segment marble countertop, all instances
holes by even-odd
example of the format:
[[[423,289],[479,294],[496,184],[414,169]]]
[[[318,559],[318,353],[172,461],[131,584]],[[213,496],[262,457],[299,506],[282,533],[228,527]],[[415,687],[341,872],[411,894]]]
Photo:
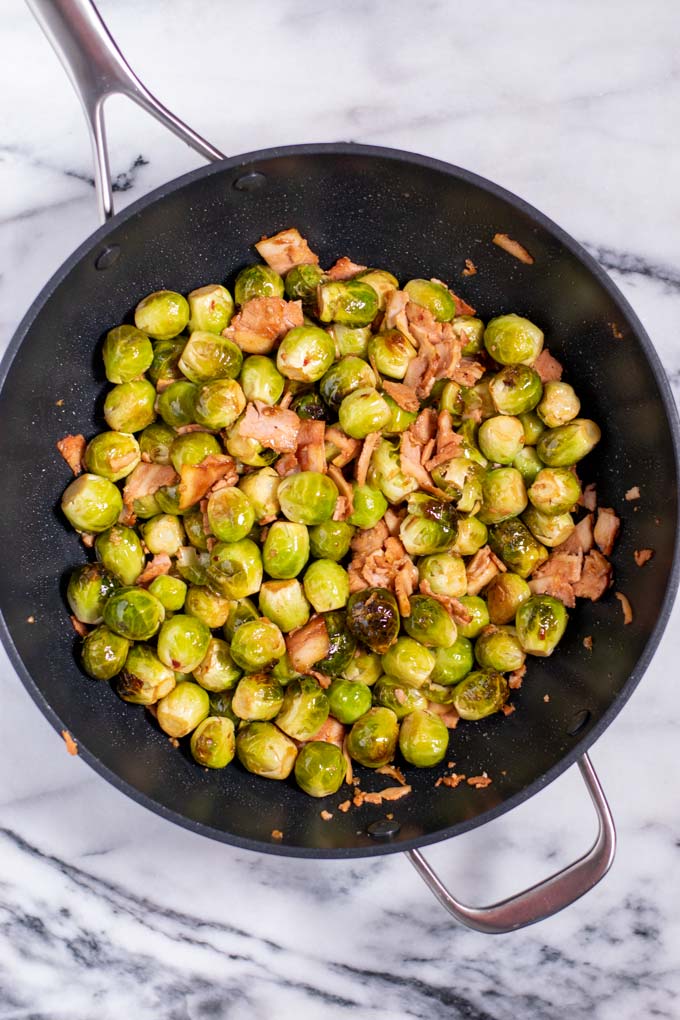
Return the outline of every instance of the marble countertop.
[[[678,729],[677,664],[680,653],[679,604],[643,683],[591,752],[617,821],[620,845],[612,871],[594,891],[563,913],[524,932],[492,939],[461,928],[440,909],[403,856],[347,862],[300,861],[238,851],[177,828],[125,798],[77,758],[69,758],[0,652],[3,700],[0,718],[0,1020],[233,1020],[448,1017],[452,1020],[605,1020],[680,1016]],[[680,398],[680,260],[678,11],[672,0],[612,4],[496,0],[462,7],[443,2],[288,0],[225,5],[217,0],[101,0],[100,8],[132,65],[165,103],[228,154],[289,142],[351,140],[425,152],[497,180],[551,216],[592,251],[641,315]],[[4,8],[0,93],[5,97],[0,155],[0,326],[3,350],[25,309],[58,265],[97,226],[88,140],[75,94],[25,6]],[[427,851],[428,858],[470,903],[505,895],[566,863],[589,846],[595,822],[578,774],[572,769],[530,802],[484,827]],[[116,98],[107,111],[118,208],[199,163],[194,154],[130,104]]]

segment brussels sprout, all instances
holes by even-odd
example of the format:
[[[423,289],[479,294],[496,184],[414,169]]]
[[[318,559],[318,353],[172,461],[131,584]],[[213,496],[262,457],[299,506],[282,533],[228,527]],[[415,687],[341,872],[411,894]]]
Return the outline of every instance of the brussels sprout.
[[[81,622],[87,624],[98,624],[102,622],[105,605],[110,597],[118,588],[118,583],[113,575],[102,563],[86,563],[72,570],[67,589],[67,600],[72,613]]]
[[[488,610],[485,600],[477,596],[468,596],[461,597],[459,601],[463,607],[471,617],[470,621],[466,623],[459,622],[457,628],[459,635],[468,639],[473,639],[477,637],[485,627],[489,626],[489,617]]]
[[[242,675],[242,672],[233,661],[227,642],[219,638],[211,637],[205,656],[193,671],[193,676],[199,685],[210,692],[219,692],[231,690],[235,687]]]
[[[509,692],[506,679],[499,673],[489,668],[470,672],[467,677],[456,686],[454,693],[453,704],[459,716],[464,719],[474,721],[479,720],[500,710],[507,700]]]
[[[177,739],[185,736],[192,732],[209,715],[210,705],[208,693],[197,684],[186,681],[178,683],[172,690],[158,701],[156,712],[157,721],[161,729],[171,737]]]
[[[518,452],[512,462],[512,466],[520,472],[525,483],[525,487],[532,484],[543,465],[534,447],[526,447],[526,446]]]
[[[370,687],[374,685],[382,674],[381,657],[375,653],[361,650],[354,654],[342,672],[342,678],[354,683],[360,683]]]
[[[301,676],[300,672],[295,669],[291,666],[288,654],[285,654],[275,665],[271,671],[271,676],[278,680],[281,685],[285,687],[293,680]]]
[[[259,595],[259,606],[261,613],[274,623],[283,633],[287,633],[304,625],[308,621],[310,614],[310,607],[300,582],[296,578],[263,582]]]
[[[274,469],[269,467],[265,467],[241,478],[238,487],[248,498],[253,506],[256,521],[261,522],[268,517],[276,517],[281,509],[278,498],[278,490],[281,478]]]
[[[143,570],[145,562],[145,557],[140,540],[133,528],[117,524],[105,532],[100,533],[95,541],[95,548],[98,558],[109,571],[124,585],[133,585]]]
[[[329,369],[333,363],[335,355],[334,344],[328,333],[314,325],[304,325],[288,330],[278,349],[276,359],[276,366],[279,372],[288,379],[309,383],[318,381]]]
[[[261,297],[284,297],[284,281],[275,271],[265,264],[254,264],[241,270],[237,276],[234,287],[234,297],[237,304],[242,305],[254,298]]]
[[[435,664],[430,676],[430,684],[449,686],[457,683],[465,677],[472,669],[474,663],[472,642],[467,638],[459,635],[453,645],[448,648],[439,648],[435,650]]]
[[[184,375],[192,382],[198,384],[219,378],[236,379],[240,372],[243,359],[242,351],[233,341],[211,332],[197,330],[192,332],[183,350],[179,363],[179,367]]]
[[[166,575],[160,575],[152,580],[148,589],[162,604],[167,613],[172,612],[178,612],[184,607],[187,591],[187,584],[181,579]]]
[[[279,628],[269,619],[262,617],[256,620],[243,623],[234,634],[231,646],[231,654],[234,662],[246,672],[253,673],[264,671],[268,669],[286,653],[285,641]]]
[[[320,394],[315,391],[311,391],[302,394],[296,397],[291,406],[301,419],[306,420],[327,421],[329,412],[327,406]]]
[[[148,377],[155,386],[161,381],[166,382],[181,379],[181,373],[178,365],[185,343],[185,337],[181,337],[172,340],[155,342],[153,346],[153,360],[148,370]]]
[[[404,628],[410,636],[428,647],[449,647],[454,644],[457,636],[456,624],[441,603],[430,596],[424,595],[415,595],[410,598],[410,615],[403,620]]]
[[[259,619],[261,615],[252,600],[246,597],[232,602],[229,610],[229,614],[223,628],[224,636],[228,641],[232,641],[235,633],[240,626],[247,622]]]
[[[451,545],[456,533],[445,527],[439,522],[420,515],[409,513],[402,521],[400,525],[400,539],[406,550],[411,556],[422,556],[443,551]]]
[[[128,653],[124,667],[117,681],[117,692],[123,700],[136,704],[150,705],[169,694],[175,688],[176,680],[174,671],[161,662],[153,648],[146,644],[133,644]]]
[[[330,520],[314,526],[309,529],[310,552],[313,557],[339,561],[348,553],[354,532],[354,528],[346,521],[336,521]],[[356,507],[356,489],[355,491],[355,509]]]
[[[286,779],[292,771],[297,755],[297,748],[294,742],[277,728],[272,722],[255,721],[239,729],[236,739],[236,754],[242,765],[249,771],[261,777],[278,780]]]
[[[246,399],[242,389],[235,379],[217,379],[199,386],[194,405],[194,419],[198,423],[212,429],[218,429],[227,428],[233,424],[246,407]]]
[[[61,508],[69,522],[76,530],[84,532],[103,532],[115,523],[122,509],[122,497],[118,488],[110,481],[95,474],[85,473],[76,478],[67,488],[62,497]]]
[[[339,408],[339,420],[342,430],[349,436],[356,439],[362,439],[371,433],[380,431],[390,421],[391,415],[390,409],[382,395],[375,389],[371,387],[363,387],[355,390],[343,399]]]
[[[450,706],[453,704],[454,692],[454,686],[435,683],[431,680],[424,685],[421,691],[429,702],[437,704]]]
[[[525,442],[525,446],[535,446],[542,433],[545,431],[545,426],[535,411],[528,411],[518,415],[523,427]]]
[[[277,494],[282,512],[289,521],[306,525],[315,525],[331,519],[335,510],[338,496],[338,490],[334,482],[325,474],[311,471],[302,471],[282,479],[279,484]]]
[[[200,551],[193,547],[182,547],[178,552],[175,565],[180,577],[190,584],[202,586],[208,584],[208,573],[210,562],[210,557],[206,551]]]
[[[196,618],[211,629],[223,626],[228,618],[232,604],[229,599],[214,592],[207,586],[192,584],[186,596],[185,609],[186,614]]]
[[[495,409],[498,413],[516,416],[522,414],[533,411],[541,398],[543,389],[539,375],[531,368],[524,365],[511,365],[498,372],[489,382],[489,393]]]
[[[337,410],[344,398],[357,389],[376,387],[376,377],[374,371],[367,362],[356,356],[348,356],[334,363],[323,376],[319,384],[319,391],[324,401],[330,408]]]
[[[200,765],[204,767],[218,769],[226,767],[233,759],[235,754],[235,736],[234,725],[231,719],[221,716],[209,716],[200,723],[191,736],[190,747],[193,758]]]
[[[526,490],[522,476],[517,469],[510,467],[502,467],[487,472],[483,484],[483,504],[478,516],[485,524],[496,524],[521,513],[527,507],[527,497]]]
[[[192,291],[187,296],[190,312],[188,327],[190,332],[201,331],[219,335],[230,323],[234,310],[234,302],[232,296],[224,286],[217,284],[210,284]]]
[[[208,550],[208,536],[204,527],[204,515],[199,511],[198,511],[183,514],[183,523],[187,537],[191,545],[200,550]]]
[[[301,789],[310,796],[320,798],[336,793],[344,781],[346,772],[346,762],[342,752],[336,745],[322,741],[312,741],[301,748],[295,763],[295,778]]]
[[[165,616],[165,611],[161,602],[153,595],[142,588],[128,586],[117,590],[109,598],[104,608],[104,621],[109,628],[117,634],[133,641],[143,641],[149,639],[158,631]]]
[[[399,452],[399,446],[383,438],[378,444],[371,458],[368,476],[368,484],[374,488],[379,488],[389,503],[395,504],[400,502],[418,487],[416,480],[402,473]]]
[[[209,627],[196,617],[183,614],[177,614],[164,621],[160,628],[157,649],[158,656],[163,663],[179,673],[191,673],[201,662],[206,654],[211,637]]]
[[[558,381],[547,381],[544,387],[542,399],[536,408],[537,414],[548,428],[554,428],[567,424],[578,415],[580,408],[580,401],[572,386],[564,382]]]
[[[327,692],[331,715],[343,724],[351,724],[371,708],[372,700],[370,687],[361,683],[355,683],[339,678],[333,680]]]
[[[173,516],[182,516],[194,513],[198,510],[198,504],[194,504],[190,507],[182,508],[180,505],[181,501],[181,497],[178,484],[167,486],[163,486],[157,490],[155,494],[158,511]]]
[[[465,564],[460,554],[448,552],[426,556],[418,562],[418,568],[420,582],[427,581],[433,593],[453,597],[459,597],[467,593],[467,580]]]
[[[84,670],[90,677],[100,680],[110,680],[123,669],[130,646],[130,641],[112,632],[105,625],[100,625],[85,637],[82,648],[82,661]]]
[[[285,294],[291,300],[301,300],[305,306],[315,302],[317,288],[324,278],[324,272],[315,264],[303,264],[291,268],[285,276]]]
[[[323,618],[325,624],[329,647],[326,657],[314,663],[316,669],[330,676],[342,676],[354,656],[357,645],[356,639],[348,628],[345,613],[341,611],[332,611],[324,614]]]
[[[144,428],[139,437],[139,447],[141,454],[145,454],[151,462],[164,465],[170,465],[170,448],[176,436],[174,429],[163,422],[156,422]]]
[[[190,311],[188,302],[181,294],[168,290],[160,290],[150,294],[140,301],[135,310],[135,326],[155,340],[168,340],[173,338],[183,331],[189,321]]]
[[[274,719],[282,706],[284,694],[282,686],[273,678],[265,674],[257,674],[253,673],[245,676],[240,680],[233,694],[231,705],[232,710],[238,718],[246,721]]]
[[[245,538],[251,531],[255,522],[255,510],[251,502],[242,490],[234,487],[227,487],[216,491],[209,496],[207,507],[207,513],[211,531],[220,541],[235,542]]]
[[[297,577],[304,567],[309,557],[310,540],[307,528],[304,524],[291,521],[276,521],[269,527],[262,551],[264,568],[271,577],[278,579],[289,579]]]
[[[210,717],[214,716],[227,718],[233,722],[235,726],[242,721],[231,710],[232,690],[217,692],[209,692],[210,712]]]
[[[150,552],[154,555],[164,553],[174,557],[184,541],[184,531],[181,521],[177,516],[169,514],[159,514],[144,522],[140,527],[143,539]],[[123,583],[130,584],[134,581],[128,581]]]
[[[447,287],[443,283],[433,280],[415,279],[409,281],[403,288],[408,295],[410,300],[416,304],[427,309],[438,322],[447,322],[454,318],[456,311],[456,302]]]
[[[488,542],[494,553],[502,559],[508,569],[526,579],[537,567],[548,558],[548,553],[544,546],[537,541],[529,530],[520,520],[510,519],[492,527],[489,532]]]
[[[114,431],[108,431],[95,436],[87,445],[84,459],[87,470],[93,473],[104,477],[114,482],[127,476],[139,464],[141,457],[140,447],[133,435]]]
[[[439,396],[439,409],[448,411],[452,416],[453,422],[459,421],[464,409],[463,392],[463,388],[457,383],[451,380],[445,380]]]
[[[235,458],[248,466],[261,468],[270,465],[277,456],[276,450],[264,448],[259,441],[243,434],[245,416],[241,416],[228,430],[225,444],[228,453]]]
[[[451,547],[450,552],[465,556],[472,555],[486,544],[488,535],[488,528],[475,516],[461,517],[458,522],[458,534],[456,540]]]
[[[328,718],[329,710],[328,698],[316,680],[310,677],[303,677],[291,681],[286,688],[282,707],[276,719],[277,724],[282,731],[294,739],[303,741],[312,739]]]
[[[352,758],[366,767],[377,768],[387,764],[393,759],[396,750],[399,727],[396,713],[385,707],[376,707],[371,709],[355,722],[347,738],[347,750]]]
[[[327,612],[339,609],[345,606],[349,597],[349,578],[346,570],[332,559],[320,559],[313,562],[306,571],[303,582],[305,595],[314,608],[316,612]]]
[[[396,641],[399,630],[400,618],[396,600],[393,594],[388,589],[377,587],[370,587],[350,595],[347,607],[347,625],[354,636],[365,644],[373,651],[380,655],[385,654],[391,645]]]
[[[537,540],[546,546],[553,547],[562,544],[574,530],[575,526],[570,514],[566,513],[547,515],[539,512],[534,506],[528,508],[522,516],[522,519]]]
[[[153,360],[153,348],[148,336],[133,326],[123,325],[109,331],[105,339],[102,352],[106,376],[111,383],[118,384],[128,382],[141,376],[149,369]]]
[[[461,333],[467,341],[461,351],[461,354],[466,357],[471,357],[483,350],[484,344],[484,324],[481,319],[475,317],[464,315],[454,317],[453,324],[455,330],[460,337]]]
[[[523,447],[524,440],[522,424],[518,418],[510,415],[496,415],[482,422],[478,431],[478,443],[482,452],[490,461],[500,464],[512,464],[514,459]]]
[[[239,377],[239,382],[248,402],[258,400],[269,405],[275,405],[283,394],[285,379],[278,371],[270,358],[262,355],[251,355],[243,361]]]
[[[525,652],[535,656],[546,657],[551,655],[565,632],[568,616],[565,607],[561,601],[549,595],[533,595],[518,607],[515,621],[518,640]]]
[[[391,416],[389,422],[383,427],[382,432],[384,436],[399,436],[409,428],[415,421],[418,413],[404,410],[388,393],[382,393],[383,398],[390,409]]]
[[[166,425],[176,427],[186,425],[194,422],[194,406],[198,391],[198,386],[186,380],[182,379],[171,383],[158,397],[157,404],[158,412]]]
[[[404,378],[410,362],[416,355],[416,350],[406,337],[397,330],[393,329],[378,334],[369,339],[368,354],[372,363],[381,374],[390,378],[400,380]]]
[[[578,501],[581,494],[581,488],[577,477],[569,468],[544,468],[539,471],[528,491],[528,497],[535,508],[543,515],[563,514],[569,511]]]
[[[546,466],[555,467],[570,466],[578,462],[591,452],[601,437],[601,430],[594,421],[587,419],[575,419],[567,424],[553,429],[546,430],[541,436],[537,444],[537,453]]]
[[[484,475],[484,470],[481,465],[466,456],[462,455],[451,458],[442,464],[437,465],[432,472],[433,481],[455,504],[460,513],[473,514],[479,510],[482,499],[482,490]]]
[[[519,641],[514,627],[503,626],[499,627],[488,627],[480,634],[475,643],[475,657],[480,667],[487,668],[501,672],[509,672],[519,669],[524,663],[526,655]]]
[[[399,283],[396,277],[386,270],[372,269],[368,269],[358,273],[354,279],[370,286],[375,290],[379,298],[379,311],[385,308],[387,294],[399,287]]]
[[[527,580],[515,573],[510,571],[496,575],[486,590],[485,595],[487,602],[490,622],[495,625],[503,625],[513,622],[518,608],[524,602],[532,595]]]
[[[447,727],[439,716],[427,711],[415,710],[403,720],[399,735],[399,748],[405,760],[416,767],[431,767],[442,761],[446,755],[449,743],[449,735]]]
[[[544,339],[543,332],[534,324],[527,319],[512,313],[496,317],[487,324],[484,334],[484,343],[489,354],[502,365],[526,364],[531,365],[542,351]]]
[[[368,348],[368,342],[372,334],[370,327],[351,327],[335,322],[329,328],[329,334],[333,337],[339,358],[348,355],[356,355],[363,358],[367,358]]]
[[[380,307],[380,300],[378,294],[369,284],[354,280],[347,281],[333,281],[321,284],[317,292],[318,296],[319,320],[325,323],[335,322],[352,327],[368,326],[376,316]]]
[[[385,673],[399,681],[411,684],[416,687],[421,687],[429,677],[435,665],[435,655],[429,648],[409,636],[401,636],[382,657],[382,667]]]
[[[353,484],[353,510],[348,519],[348,524],[364,529],[369,529],[375,526],[383,517],[388,505],[386,500],[381,491],[368,485],[361,485]]]
[[[421,689],[415,685],[385,674],[378,681],[373,690],[374,699],[377,704],[389,709],[396,715],[398,720],[404,719],[410,712],[427,707],[428,699]]]
[[[207,583],[216,593],[231,599],[242,599],[259,591],[262,581],[263,568],[260,551],[257,545],[250,539],[243,539],[234,543],[217,542],[210,554],[210,565],[207,572]]]

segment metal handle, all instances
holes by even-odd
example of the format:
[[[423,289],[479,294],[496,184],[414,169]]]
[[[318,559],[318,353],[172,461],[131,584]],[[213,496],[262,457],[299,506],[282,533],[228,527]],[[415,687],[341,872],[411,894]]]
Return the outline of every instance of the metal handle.
[[[106,143],[103,109],[107,97],[118,93],[130,98],[186,143],[210,161],[225,159],[224,155],[163,106],[143,84],[128,65],[91,0],[27,0],[28,6],[59,57],[79,97],[85,113],[92,143],[95,174],[94,179],[100,218],[103,223],[113,215],[113,197]]]
[[[533,924],[558,912],[591,890],[606,874],[614,859],[616,844],[616,832],[612,816],[600,784],[588,755],[584,754],[578,763],[584,781],[596,810],[599,825],[596,839],[591,849],[582,857],[556,874],[524,891],[495,904],[485,907],[471,907],[457,901],[446,888],[418,850],[408,851],[407,855],[418,872],[440,903],[459,921],[468,927],[487,934],[508,933]]]

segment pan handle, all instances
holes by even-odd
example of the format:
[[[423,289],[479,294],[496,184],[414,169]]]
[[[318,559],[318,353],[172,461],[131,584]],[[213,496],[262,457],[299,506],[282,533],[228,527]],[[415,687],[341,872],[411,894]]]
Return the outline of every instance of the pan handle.
[[[113,200],[103,110],[106,99],[113,94],[122,94],[135,102],[208,160],[217,161],[226,157],[160,103],[135,74],[127,63],[91,0],[27,0],[28,6],[59,57],[81,102],[87,121],[92,144],[95,173],[94,178],[100,220],[105,223],[113,214]]]
[[[558,912],[591,890],[606,874],[614,859],[616,844],[616,832],[612,816],[600,784],[588,755],[584,754],[577,762],[598,816],[598,834],[592,847],[585,855],[556,874],[520,893],[487,907],[471,907],[456,900],[447,889],[418,850],[406,852],[409,859],[441,905],[465,926],[487,934],[508,933],[533,924]]]

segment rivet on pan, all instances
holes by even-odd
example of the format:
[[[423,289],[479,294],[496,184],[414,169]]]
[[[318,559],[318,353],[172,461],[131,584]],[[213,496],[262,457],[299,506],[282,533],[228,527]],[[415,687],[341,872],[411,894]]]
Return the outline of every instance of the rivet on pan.
[[[257,172],[251,172],[241,176],[235,180],[233,185],[237,190],[246,191],[253,191],[262,187],[266,182],[266,178],[264,174]]]
[[[115,264],[119,259],[121,252],[120,245],[114,244],[104,248],[97,257],[95,261],[95,268],[98,270],[106,270]]]
[[[394,820],[384,819],[373,822],[367,827],[367,831],[373,838],[380,839],[389,839],[397,835],[401,827],[400,823]]]
[[[576,713],[569,728],[567,730],[568,735],[573,736],[577,735],[586,725],[589,721],[591,717],[591,712],[587,708]]]

